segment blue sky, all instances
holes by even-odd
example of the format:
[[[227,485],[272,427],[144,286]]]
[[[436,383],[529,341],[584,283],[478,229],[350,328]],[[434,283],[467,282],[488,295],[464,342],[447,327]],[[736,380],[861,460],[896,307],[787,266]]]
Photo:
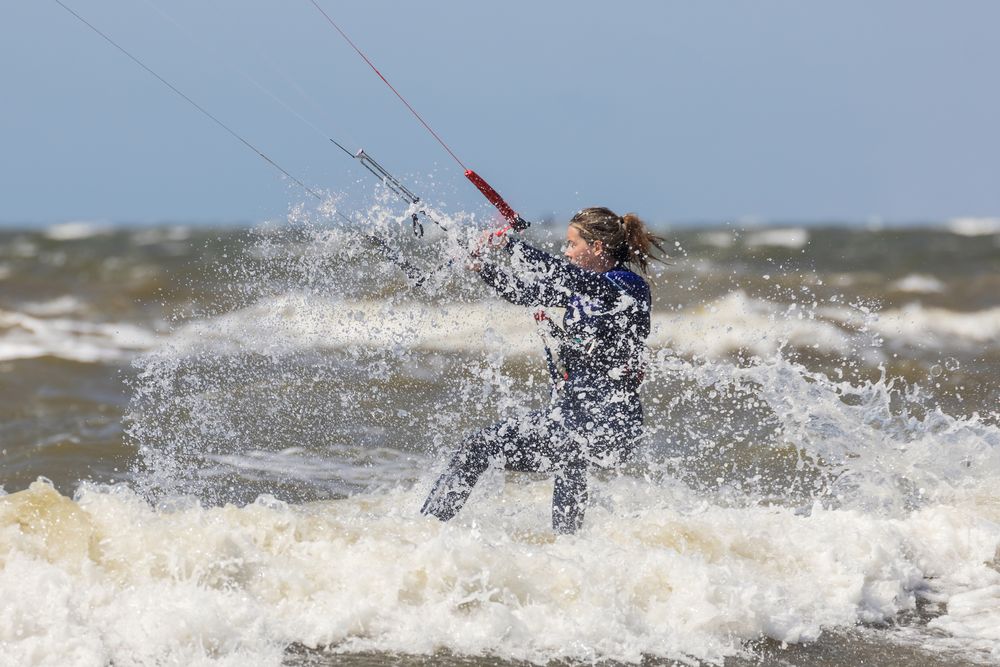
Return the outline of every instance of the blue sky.
[[[991,0],[928,2],[922,0],[577,2],[339,2],[318,0],[466,163],[488,179],[525,217],[564,216],[585,205],[605,205],[659,222],[723,221],[757,219],[788,221],[930,221],[956,216],[1000,216],[1000,56],[996,44],[1000,4]],[[262,220],[282,216],[290,206],[310,199],[259,157],[81,24],[52,0],[3,3],[0,13],[0,139],[0,224],[71,220],[158,221]],[[487,210],[454,162],[306,0],[63,0],[298,178],[314,187],[344,194],[347,204],[364,205],[373,181],[327,140],[327,136],[366,150],[443,209]]]

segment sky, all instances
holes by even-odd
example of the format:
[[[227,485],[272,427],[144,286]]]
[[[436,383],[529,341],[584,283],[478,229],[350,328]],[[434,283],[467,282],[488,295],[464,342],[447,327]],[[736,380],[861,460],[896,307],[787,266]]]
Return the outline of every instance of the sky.
[[[317,0],[467,165],[485,177],[525,218],[565,218],[584,206],[603,205],[655,221],[928,222],[963,216],[1000,217],[1000,1],[840,0],[665,0],[656,2],[526,1],[340,2]],[[124,222],[255,221],[280,218],[311,197],[243,143],[72,16],[54,0],[24,0],[0,5],[0,224],[15,225],[81,220]],[[62,0],[248,143],[310,187],[339,196],[345,207],[363,207],[372,197],[374,179],[328,140],[365,150],[437,208],[486,214],[488,206],[454,161],[307,0]]]

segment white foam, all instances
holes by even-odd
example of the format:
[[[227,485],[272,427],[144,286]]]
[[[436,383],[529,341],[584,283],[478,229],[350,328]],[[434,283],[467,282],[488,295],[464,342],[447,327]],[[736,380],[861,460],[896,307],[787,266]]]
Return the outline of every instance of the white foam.
[[[39,248],[37,244],[30,240],[20,236],[13,239],[8,246],[8,251],[11,256],[25,258],[33,258],[37,256]]]
[[[104,222],[82,221],[75,221],[52,225],[45,230],[45,236],[50,239],[61,241],[79,240],[96,236],[110,234],[113,230],[112,225]]]
[[[22,303],[20,307],[23,311],[31,315],[41,317],[49,317],[57,315],[66,315],[78,313],[83,309],[84,305],[80,299],[71,295],[65,295],[46,301]]]
[[[888,310],[878,313],[871,326],[890,341],[913,346],[947,349],[955,347],[977,349],[984,345],[995,344],[1000,338],[1000,307],[965,313],[939,308],[929,308],[917,303],[911,303],[899,309]]]
[[[393,487],[414,474],[414,461],[410,456],[394,449],[381,447],[350,448],[333,446],[325,448],[322,456],[292,448],[276,452],[253,450],[240,454],[206,454],[206,460],[221,464],[220,468],[227,471],[238,470],[246,474],[260,473],[267,477],[308,482],[319,485],[325,482],[337,482],[339,486],[350,485],[366,489]]]
[[[920,293],[940,293],[945,291],[945,286],[943,282],[935,277],[930,275],[920,274],[910,274],[890,284],[892,288],[903,292]]]
[[[539,355],[541,350],[529,311],[499,300],[451,304],[391,303],[371,301],[347,301],[302,292],[269,297],[250,307],[211,318],[189,322],[170,336],[170,343],[181,352],[208,348],[223,352],[252,351],[269,355],[280,355],[302,349],[413,349],[477,353],[493,347],[507,355]],[[670,348],[681,354],[719,358],[740,350],[765,357],[787,346],[862,359],[865,363],[876,364],[883,360],[882,338],[891,346],[915,346],[923,348],[962,349],[993,344],[1000,339],[1000,307],[965,313],[913,304],[881,312],[843,306],[779,303],[750,297],[739,289],[709,303],[672,312],[654,309],[650,348]],[[929,281],[912,279],[902,286],[930,290],[935,286]]]
[[[0,310],[0,360],[10,360],[51,356],[87,363],[124,360],[137,352],[153,348],[159,342],[156,334],[139,326],[127,323],[98,323],[65,318],[43,318],[12,311]]]
[[[183,225],[173,225],[165,227],[156,227],[138,230],[132,233],[131,238],[131,242],[141,246],[150,245],[167,242],[174,242],[187,240],[191,235],[191,228]]]
[[[698,239],[705,244],[721,248],[728,248],[734,245],[735,238],[733,233],[722,231],[714,231],[712,232],[703,232],[698,235]]]
[[[244,309],[205,320],[193,321],[178,330],[170,340],[180,351],[207,348],[236,351],[254,351],[264,354],[280,354],[299,349],[331,349],[359,347],[391,350],[399,347],[457,352],[479,352],[491,346],[509,355],[540,354],[533,319],[526,309],[499,300],[439,306],[415,303],[393,304],[368,301],[344,301],[304,293],[276,296]],[[798,305],[791,306],[751,298],[739,290],[706,305],[674,313],[654,312],[649,343],[652,348],[669,347],[681,353],[720,357],[741,349],[765,356],[787,345],[807,347],[830,353],[857,353],[872,362],[882,359],[865,334],[843,327],[850,315],[828,322]]]
[[[669,347],[681,353],[717,358],[738,350],[745,350],[760,356],[767,356],[787,345],[812,348],[827,353],[856,354],[870,362],[877,362],[882,356],[873,346],[869,336],[844,326],[850,318],[843,309],[825,311],[826,320],[805,307],[798,305],[787,305],[751,298],[742,291],[735,291],[715,301],[671,315],[660,313],[653,316],[654,327],[648,343],[652,348]]]
[[[790,228],[768,229],[747,234],[743,243],[748,247],[768,246],[798,249],[803,247],[809,242],[809,232],[801,227]]]
[[[904,518],[881,518],[856,511],[814,509],[806,515],[778,507],[726,507],[709,504],[677,486],[659,487],[624,478],[596,485],[603,504],[590,509],[586,528],[576,536],[554,537],[547,527],[548,482],[520,482],[492,492],[478,490],[466,510],[448,525],[417,514],[423,488],[295,507],[264,498],[248,507],[153,509],[126,491],[84,490],[76,503],[38,482],[28,491],[0,498],[0,594],[6,602],[0,632],[9,664],[278,664],[283,647],[294,642],[346,651],[382,651],[427,654],[443,649],[466,655],[492,655],[541,663],[554,659],[641,661],[643,655],[710,660],[743,653],[742,642],[763,635],[785,643],[814,641],[824,630],[885,621],[914,606],[918,595],[936,595],[949,609],[934,625],[1000,658],[994,593],[998,574],[988,564],[1000,546],[996,491],[978,500],[929,507]]]
[[[451,351],[480,351],[491,339],[502,345],[506,353],[521,354],[538,349],[537,339],[532,334],[534,322],[525,309],[502,302],[492,302],[448,304],[391,303],[370,301],[345,301],[303,293],[282,295],[265,299],[250,307],[205,320],[193,321],[177,331],[171,342],[183,350],[209,347],[225,350],[251,350],[264,354],[280,354],[298,349],[330,349],[361,347],[381,349],[412,348]]]
[[[1000,234],[1000,218],[982,217],[959,217],[948,221],[947,228],[954,234],[965,236],[982,236]]]

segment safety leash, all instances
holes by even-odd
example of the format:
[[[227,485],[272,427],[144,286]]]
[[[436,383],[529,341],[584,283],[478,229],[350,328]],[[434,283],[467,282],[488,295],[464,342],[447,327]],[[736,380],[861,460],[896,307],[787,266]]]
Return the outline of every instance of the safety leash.
[[[536,330],[542,342],[546,358],[546,364],[550,377],[552,398],[555,399],[564,384],[568,379],[568,372],[558,364],[556,357],[549,344],[549,336],[561,341],[567,337],[564,330],[551,320],[545,310],[540,308],[532,314],[537,325]]]

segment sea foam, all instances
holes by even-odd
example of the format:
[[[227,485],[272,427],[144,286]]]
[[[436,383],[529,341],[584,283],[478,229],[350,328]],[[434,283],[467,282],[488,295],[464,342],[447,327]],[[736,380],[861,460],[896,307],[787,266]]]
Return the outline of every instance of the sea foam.
[[[158,336],[153,332],[133,323],[101,323],[63,317],[37,317],[24,313],[0,309],[0,360],[27,359],[48,356],[87,363],[102,362],[116,362],[130,359],[135,353],[151,349],[158,344]],[[27,307],[37,312],[52,313],[75,306],[75,302],[68,299]]]
[[[294,643],[343,651],[381,651],[426,654],[443,649],[466,655],[486,654],[541,663],[558,658],[639,662],[644,655],[716,661],[747,652],[743,641],[766,635],[782,642],[809,642],[828,629],[885,621],[914,606],[920,596],[941,600],[949,610],[933,623],[953,635],[974,637],[979,648],[1000,659],[995,594],[1000,575],[992,566],[1000,541],[995,491],[988,510],[973,496],[927,507],[902,518],[886,518],[853,510],[813,508],[807,514],[780,507],[729,507],[708,502],[675,485],[655,486],[638,479],[618,478],[597,485],[602,504],[591,509],[585,529],[575,536],[553,536],[545,526],[550,483],[524,480],[480,491],[460,517],[447,525],[418,514],[421,487],[292,507],[265,497],[245,507],[155,509],[125,489],[85,489],[72,501],[42,482],[0,500],[0,539],[3,549],[0,590],[6,602],[0,625],[7,664],[163,664],[279,664],[284,646]]]
[[[264,299],[249,307],[179,327],[169,342],[180,351],[189,352],[201,349],[248,351],[270,354],[299,349],[332,349],[356,346],[390,350],[402,347],[457,352],[481,352],[485,336],[507,355],[541,354],[534,321],[524,309],[501,301],[486,301],[440,306],[409,302],[396,304],[373,301],[352,301],[306,293],[291,293]],[[720,357],[741,349],[762,355],[771,354],[786,345],[798,345],[830,353],[849,354],[857,351],[873,363],[882,358],[868,335],[858,329],[859,313],[838,308],[831,317],[819,317],[804,306],[751,298],[739,290],[712,302],[674,312],[654,311],[649,345],[654,348],[669,347],[680,353]],[[553,316],[561,318],[561,310],[553,309]]]

